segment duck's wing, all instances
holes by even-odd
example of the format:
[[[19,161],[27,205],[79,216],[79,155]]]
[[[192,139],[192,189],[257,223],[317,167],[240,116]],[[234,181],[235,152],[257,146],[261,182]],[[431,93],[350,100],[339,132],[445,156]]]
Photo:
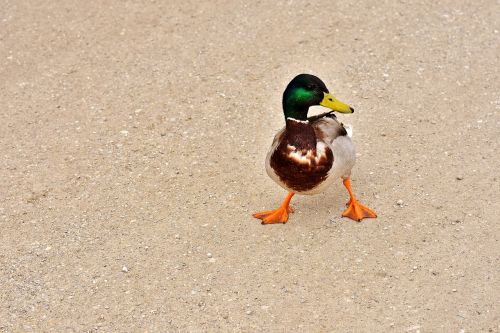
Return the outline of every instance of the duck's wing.
[[[336,115],[333,113],[336,111],[328,111],[321,114],[308,117],[307,120],[311,123],[315,121],[316,120],[320,119],[324,117],[328,117],[335,118],[336,120]]]
[[[309,117],[308,119],[315,132],[316,136],[319,140],[323,141],[328,144],[331,145],[336,138],[340,136],[352,136],[352,131],[350,126],[347,126],[338,121],[338,120],[332,111],[315,116]]]
[[[286,127],[283,127],[275,136],[272,143],[270,151],[274,151],[283,139],[283,138],[285,134]]]

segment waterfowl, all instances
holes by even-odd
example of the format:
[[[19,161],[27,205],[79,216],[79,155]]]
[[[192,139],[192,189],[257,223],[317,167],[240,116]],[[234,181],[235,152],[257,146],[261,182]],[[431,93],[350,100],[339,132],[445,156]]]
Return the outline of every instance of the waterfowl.
[[[300,74],[289,83],[283,94],[282,104],[286,125],[276,135],[266,158],[266,170],[269,176],[279,185],[289,192],[279,208],[272,210],[258,212],[252,215],[261,220],[263,224],[287,223],[289,213],[293,212],[290,202],[294,194],[312,195],[322,192],[334,181],[341,178],[350,196],[347,207],[342,216],[358,221],[364,218],[377,218],[376,212],[358,202],[351,188],[350,179],[351,170],[355,163],[355,148],[351,139],[352,135],[352,129],[338,121],[334,112],[347,113],[353,113],[354,109],[336,98],[330,93],[323,81],[314,75]],[[328,108],[332,111],[308,118],[309,106],[320,105]]]

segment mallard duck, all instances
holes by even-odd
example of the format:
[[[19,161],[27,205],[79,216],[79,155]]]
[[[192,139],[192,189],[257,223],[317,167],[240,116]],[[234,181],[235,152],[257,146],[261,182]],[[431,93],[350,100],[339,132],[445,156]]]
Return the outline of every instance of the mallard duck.
[[[342,216],[358,221],[364,218],[373,218],[377,217],[376,213],[358,202],[351,188],[350,179],[351,170],[355,163],[355,148],[351,139],[352,135],[352,129],[338,121],[334,112],[347,113],[353,113],[354,109],[336,98],[330,93],[323,81],[314,75],[300,74],[289,83],[284,92],[282,102],[286,126],[277,133],[266,158],[266,170],[269,176],[279,185],[289,192],[280,207],[274,210],[258,212],[252,215],[261,220],[263,224],[284,223],[288,222],[288,214],[294,211],[290,206],[290,202],[294,194],[312,195],[322,192],[336,179],[342,178],[350,197],[347,207]],[[320,105],[328,108],[332,111],[308,118],[309,106]]]

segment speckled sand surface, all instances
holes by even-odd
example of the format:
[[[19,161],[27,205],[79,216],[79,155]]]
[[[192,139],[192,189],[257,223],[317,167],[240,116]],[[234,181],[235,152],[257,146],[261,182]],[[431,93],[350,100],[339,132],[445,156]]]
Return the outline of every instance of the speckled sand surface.
[[[499,332],[500,268],[500,148],[500,3],[496,1],[255,1],[108,1],[0,0],[0,332],[258,332]],[[295,197],[292,202],[297,211],[286,225],[262,226],[250,213],[276,207],[286,194],[265,175],[264,158],[274,134],[282,126],[281,93],[290,79],[300,72],[315,73],[339,98],[356,108],[354,115],[340,115],[342,121],[352,124],[359,157],[351,180],[358,197],[381,217],[359,223],[339,217],[348,198],[340,181],[325,193],[312,197]]]

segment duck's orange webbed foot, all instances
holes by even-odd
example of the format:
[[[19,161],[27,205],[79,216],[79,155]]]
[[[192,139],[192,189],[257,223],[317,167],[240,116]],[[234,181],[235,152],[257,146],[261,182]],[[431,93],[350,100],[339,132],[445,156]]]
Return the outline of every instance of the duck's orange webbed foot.
[[[347,217],[357,221],[360,221],[364,218],[376,218],[377,216],[375,212],[369,208],[363,205],[357,201],[351,201],[348,206],[348,207],[342,214],[343,217]]]
[[[347,217],[360,222],[363,218],[376,218],[377,214],[374,211],[358,202],[355,197],[352,191],[349,178],[345,178],[343,182],[350,195],[350,199],[348,203],[347,202],[348,207],[342,214],[343,217]]]
[[[262,224],[287,223],[288,219],[289,211],[285,208],[281,207],[277,208],[278,209],[259,212],[253,214],[254,217],[262,220]]]
[[[290,192],[285,199],[281,206],[275,210],[271,210],[259,212],[253,214],[254,217],[262,220],[262,224],[286,223],[288,221],[288,217],[289,213],[293,213],[293,208],[289,204],[291,199],[294,194],[293,192]]]

